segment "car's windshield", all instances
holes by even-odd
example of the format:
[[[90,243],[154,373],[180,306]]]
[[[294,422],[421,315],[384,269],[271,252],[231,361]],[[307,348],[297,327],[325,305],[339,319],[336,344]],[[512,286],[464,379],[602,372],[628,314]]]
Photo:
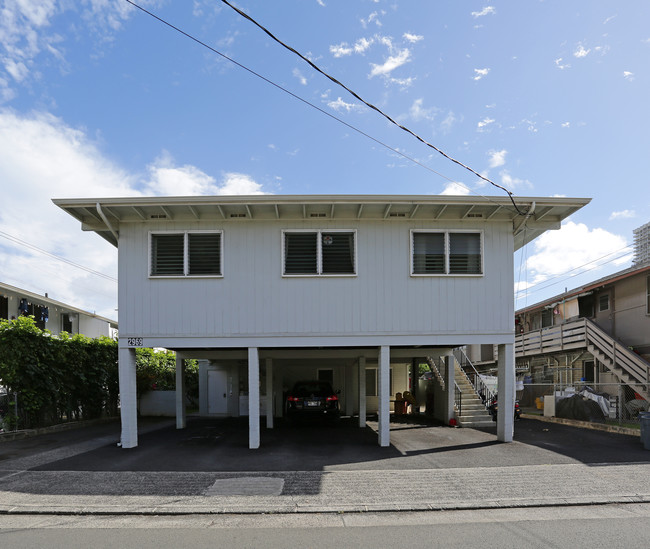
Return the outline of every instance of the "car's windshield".
[[[293,396],[300,397],[304,397],[313,395],[316,396],[329,396],[334,393],[330,384],[326,382],[312,381],[314,382],[302,382],[295,384],[292,392]]]

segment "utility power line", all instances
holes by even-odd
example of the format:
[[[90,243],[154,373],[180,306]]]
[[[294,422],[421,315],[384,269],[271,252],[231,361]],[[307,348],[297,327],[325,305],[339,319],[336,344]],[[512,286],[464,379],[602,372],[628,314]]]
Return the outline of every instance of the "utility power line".
[[[52,258],[89,273],[113,282],[117,283],[117,279],[113,277],[74,262],[70,260],[47,251],[35,245],[29,243],[2,231],[0,231],[0,236],[20,245],[48,256]]]

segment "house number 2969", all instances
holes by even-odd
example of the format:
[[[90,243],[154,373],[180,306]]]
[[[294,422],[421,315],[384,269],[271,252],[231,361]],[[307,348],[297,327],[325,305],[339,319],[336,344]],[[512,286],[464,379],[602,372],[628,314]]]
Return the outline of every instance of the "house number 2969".
[[[127,343],[129,347],[139,347],[143,346],[143,338],[139,337],[133,337],[127,339]]]

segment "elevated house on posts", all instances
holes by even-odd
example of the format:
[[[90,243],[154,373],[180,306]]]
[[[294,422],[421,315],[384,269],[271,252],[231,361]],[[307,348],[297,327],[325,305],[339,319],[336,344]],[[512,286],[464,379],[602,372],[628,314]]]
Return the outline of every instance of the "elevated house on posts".
[[[379,445],[388,446],[392,390],[417,377],[417,364],[427,357],[441,366],[438,372],[444,391],[437,408],[441,420],[448,421],[461,414],[452,349],[469,344],[497,345],[500,407],[514,406],[514,342],[513,252],[547,230],[560,228],[561,221],[588,203],[589,199],[557,198],[516,198],[517,209],[508,197],[433,196],[278,196],[266,195],[84,199],[60,199],[53,202],[80,221],[83,230],[94,231],[119,249],[119,360],[123,449],[138,445],[136,404],[135,351],[136,347],[163,347],[177,351],[177,428],[186,425],[182,383],[184,358],[206,360],[200,396],[204,412],[216,416],[248,414],[249,448],[259,448],[264,418],[268,429],[284,411],[283,392],[296,379],[317,377],[333,381],[344,414],[358,416],[359,426],[364,426],[369,408],[377,411]],[[505,442],[513,439],[513,414],[499,414],[496,437]],[[426,396],[415,394],[419,403]]]

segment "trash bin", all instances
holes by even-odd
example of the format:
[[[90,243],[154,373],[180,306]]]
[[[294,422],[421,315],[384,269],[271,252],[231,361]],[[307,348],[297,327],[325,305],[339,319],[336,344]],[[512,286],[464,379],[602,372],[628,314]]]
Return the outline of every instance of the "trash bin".
[[[646,450],[650,450],[650,412],[640,412],[639,415],[640,426],[641,436],[641,441],[643,445]]]

